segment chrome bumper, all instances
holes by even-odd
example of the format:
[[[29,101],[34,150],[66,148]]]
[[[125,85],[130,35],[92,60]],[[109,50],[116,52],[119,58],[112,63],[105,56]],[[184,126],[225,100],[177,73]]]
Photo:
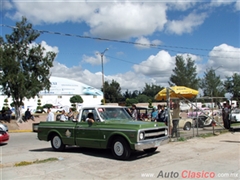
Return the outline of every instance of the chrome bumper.
[[[166,137],[157,138],[159,139],[148,140],[136,143],[134,146],[135,150],[140,151],[145,150],[143,149],[147,149],[154,148],[160,146],[160,144],[164,144],[168,142],[168,136],[164,136]]]

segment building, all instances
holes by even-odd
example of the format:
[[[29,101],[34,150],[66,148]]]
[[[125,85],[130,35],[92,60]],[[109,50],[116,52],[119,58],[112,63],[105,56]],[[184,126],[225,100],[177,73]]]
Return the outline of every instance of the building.
[[[50,76],[51,87],[49,91],[40,91],[39,93],[39,97],[32,98],[30,99],[26,99],[22,102],[24,102],[24,109],[29,108],[33,110],[36,109],[38,103],[38,99],[42,100],[41,101],[41,105],[48,104],[53,104],[53,106],[57,107],[57,108],[65,106],[71,106],[70,99],[71,97],[75,95],[79,95],[81,96],[83,100],[83,104],[101,104],[101,100],[103,99],[103,92],[98,89],[77,81],[65,78],[57,77],[52,76],[51,78]],[[7,97],[1,94],[0,95],[0,108],[2,108],[4,101]],[[9,106],[12,101],[12,99],[8,98],[8,102]]]

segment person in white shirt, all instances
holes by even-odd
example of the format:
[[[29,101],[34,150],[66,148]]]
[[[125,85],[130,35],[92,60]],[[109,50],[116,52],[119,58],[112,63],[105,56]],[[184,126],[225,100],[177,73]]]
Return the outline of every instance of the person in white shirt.
[[[132,105],[132,112],[131,110],[132,117],[134,120],[138,120],[138,113],[136,107],[136,105]]]
[[[47,111],[48,115],[46,121],[54,121],[54,113],[50,111],[52,110],[50,109],[49,107]]]
[[[68,117],[66,113],[65,114],[65,110],[62,110],[62,113],[60,117],[60,121],[63,122],[68,120]]]

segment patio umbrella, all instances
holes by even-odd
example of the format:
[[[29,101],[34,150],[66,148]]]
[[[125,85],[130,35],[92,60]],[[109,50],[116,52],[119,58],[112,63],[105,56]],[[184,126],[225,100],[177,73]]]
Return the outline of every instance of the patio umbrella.
[[[192,99],[193,98],[197,96],[198,95],[198,91],[184,86],[173,86],[169,88],[169,94],[171,99],[180,98]],[[157,100],[167,100],[167,90],[165,87],[164,89],[160,91],[156,94],[154,98]]]

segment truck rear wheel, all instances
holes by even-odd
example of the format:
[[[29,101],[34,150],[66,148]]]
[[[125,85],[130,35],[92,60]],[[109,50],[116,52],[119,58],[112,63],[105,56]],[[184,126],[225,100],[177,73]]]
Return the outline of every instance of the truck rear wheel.
[[[52,137],[51,141],[51,145],[53,149],[59,151],[63,151],[65,148],[65,146],[62,142],[62,140],[60,136],[56,134],[55,133]]]
[[[116,159],[124,160],[129,158],[129,157],[131,153],[130,147],[129,146],[125,139],[121,137],[117,137],[117,138],[113,140],[111,149],[113,154]]]

